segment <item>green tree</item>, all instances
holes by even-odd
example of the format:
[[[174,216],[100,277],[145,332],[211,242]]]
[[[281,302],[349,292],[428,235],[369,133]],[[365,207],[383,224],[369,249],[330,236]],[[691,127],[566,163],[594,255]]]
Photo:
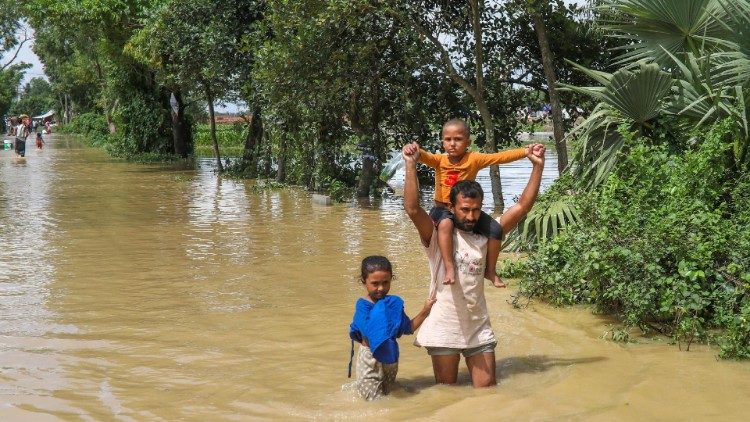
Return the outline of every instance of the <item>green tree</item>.
[[[393,19],[382,11],[363,4],[322,0],[315,2],[296,3],[280,1],[269,2],[268,24],[273,36],[261,50],[256,69],[260,91],[268,106],[265,120],[271,125],[269,132],[292,131],[291,136],[279,136],[277,151],[286,155],[299,157],[302,182],[314,189],[323,189],[333,180],[350,184],[350,162],[355,158],[358,164],[357,196],[369,196],[389,145],[404,143],[406,134],[424,135],[427,124],[423,123],[424,112],[415,111],[417,78],[414,73],[422,66],[423,55],[418,49],[413,34],[404,33]],[[278,162],[291,166],[292,161],[280,156]]]
[[[19,85],[24,76],[24,72],[30,65],[15,62],[23,45],[31,39],[27,29],[22,27],[20,14],[17,2],[9,0],[0,0],[0,130],[5,131],[5,120],[1,118],[5,116],[11,106],[13,100],[17,94]]]
[[[223,169],[216,133],[214,108],[217,101],[238,88],[238,75],[252,67],[253,52],[249,45],[254,23],[262,19],[262,2],[255,1],[235,2],[228,4],[212,0],[190,2],[174,1],[166,2],[144,21],[147,25],[133,38],[128,50],[148,63],[157,72],[157,76],[171,91],[178,105],[178,110],[182,109],[182,97],[185,92],[199,94],[206,102],[209,113],[210,132],[217,166],[221,173]]]
[[[19,93],[17,101],[13,104],[12,111],[15,114],[41,115],[55,108],[56,102],[51,86],[45,79],[37,77],[30,80]]]
[[[84,70],[67,69],[64,76],[71,77],[94,75],[96,89],[95,108],[107,117],[108,125],[113,136],[109,138],[110,149],[113,153],[125,156],[146,152],[172,152],[172,145],[169,141],[170,129],[168,122],[168,97],[155,80],[149,69],[124,53],[124,46],[154,3],[148,0],[133,0],[121,2],[93,2],[31,0],[22,4],[32,26],[39,31],[48,32],[62,38],[62,43],[51,42],[51,37],[45,37],[47,52],[39,58],[44,63],[54,63],[51,68],[62,69],[61,64],[67,57],[82,58],[72,63],[89,67]],[[57,84],[64,80],[56,75],[49,78],[55,90],[59,92]],[[60,56],[66,49],[70,56]],[[82,84],[69,84],[66,89]]]

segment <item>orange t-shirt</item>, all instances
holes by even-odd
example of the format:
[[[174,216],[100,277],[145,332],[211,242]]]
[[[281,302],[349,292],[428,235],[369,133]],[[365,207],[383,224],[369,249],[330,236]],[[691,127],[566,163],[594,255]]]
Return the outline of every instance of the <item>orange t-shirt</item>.
[[[520,148],[494,153],[482,153],[467,151],[460,161],[456,164],[451,163],[447,154],[432,154],[420,148],[419,162],[435,169],[435,190],[434,199],[439,202],[450,203],[450,190],[455,183],[460,180],[475,180],[479,170],[491,165],[509,163],[526,157],[526,152],[525,148]]]

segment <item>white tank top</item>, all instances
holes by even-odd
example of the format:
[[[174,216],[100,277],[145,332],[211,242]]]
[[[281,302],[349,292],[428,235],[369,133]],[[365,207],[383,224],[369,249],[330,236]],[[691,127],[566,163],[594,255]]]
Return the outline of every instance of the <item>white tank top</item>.
[[[459,349],[472,348],[488,344],[496,341],[490,322],[484,294],[484,275],[487,246],[487,237],[470,232],[454,229],[453,239],[455,251],[454,256],[457,278],[453,285],[443,285],[445,271],[437,240],[437,232],[433,230],[430,244],[426,249],[431,272],[430,297],[436,297],[437,301],[433,306],[429,315],[420,328],[415,340],[417,346],[458,348]]]

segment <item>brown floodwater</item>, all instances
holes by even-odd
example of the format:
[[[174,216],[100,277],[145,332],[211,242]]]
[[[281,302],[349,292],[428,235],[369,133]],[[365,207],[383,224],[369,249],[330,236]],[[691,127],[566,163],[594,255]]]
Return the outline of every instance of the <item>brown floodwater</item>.
[[[391,291],[405,298],[407,313],[415,314],[426,296],[429,272],[424,254],[398,197],[324,207],[312,205],[309,193],[296,189],[273,191],[255,189],[253,182],[218,179],[208,161],[190,169],[116,162],[65,137],[50,137],[43,152],[30,148],[25,162],[13,159],[9,150],[0,153],[0,421],[229,421],[287,419],[488,420],[744,420],[750,388],[750,364],[716,360],[716,348],[693,345],[688,353],[660,339],[642,339],[625,345],[602,339],[612,322],[584,308],[553,308],[538,302],[518,311],[508,303],[515,288],[488,291],[488,305],[498,341],[497,355],[499,386],[476,391],[470,386],[465,367],[461,368],[458,386],[434,386],[431,365],[425,351],[412,345],[412,337],[401,338],[400,389],[382,401],[359,401],[346,374],[350,348],[347,332],[354,304],[363,291],[356,279],[360,259],[372,253],[391,257],[397,275]],[[520,165],[503,177],[524,181],[529,169]]]

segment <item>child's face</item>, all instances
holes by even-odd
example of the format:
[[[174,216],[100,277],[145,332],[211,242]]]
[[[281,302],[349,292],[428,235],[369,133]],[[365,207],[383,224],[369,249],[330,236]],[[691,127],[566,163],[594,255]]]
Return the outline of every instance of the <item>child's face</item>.
[[[377,270],[368,274],[366,279],[364,280],[364,284],[368,297],[374,302],[383,298],[389,292],[392,275],[389,271]]]
[[[461,158],[466,153],[467,149],[471,142],[464,128],[460,125],[450,125],[443,128],[442,135],[443,139],[442,140],[443,148],[448,156],[454,158]]]

